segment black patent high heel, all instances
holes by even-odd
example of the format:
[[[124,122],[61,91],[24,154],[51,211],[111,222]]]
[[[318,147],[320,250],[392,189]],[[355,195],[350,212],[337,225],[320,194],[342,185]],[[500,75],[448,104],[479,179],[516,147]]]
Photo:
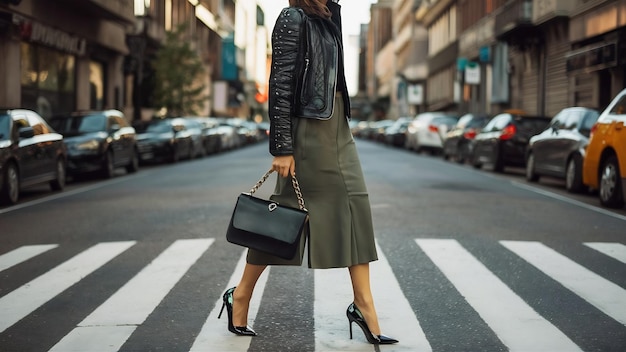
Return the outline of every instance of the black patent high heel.
[[[367,340],[371,344],[391,344],[398,343],[399,341],[390,337],[383,335],[374,335],[370,330],[362,314],[358,308],[354,303],[351,303],[348,308],[346,312],[347,317],[349,321],[350,333],[350,340],[353,336],[352,331],[352,322],[356,323],[362,330]]]
[[[232,322],[233,308],[233,293],[236,287],[234,287],[227,290],[226,291],[223,296],[223,304],[217,319],[220,319],[222,314],[225,306],[227,308],[228,322],[228,330],[233,333],[237,335],[246,336],[257,336],[256,332],[248,326],[234,326]]]

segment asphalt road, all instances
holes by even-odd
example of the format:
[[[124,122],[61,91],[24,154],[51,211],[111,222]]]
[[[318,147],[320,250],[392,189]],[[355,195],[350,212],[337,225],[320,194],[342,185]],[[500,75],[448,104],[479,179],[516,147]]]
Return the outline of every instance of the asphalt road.
[[[357,142],[370,195],[380,260],[372,264],[372,284],[383,332],[400,340],[398,346],[369,346],[355,324],[351,341],[345,310],[352,298],[346,269],[312,270],[303,267],[273,267],[262,276],[253,299],[249,322],[261,336],[250,339],[234,336],[226,331],[226,319],[217,320],[223,291],[237,282],[246,253],[224,237],[237,194],[250,188],[270,166],[270,160],[265,143],[193,161],[144,168],[134,175],[121,174],[110,180],[87,179],[71,183],[65,191],[56,194],[36,188],[26,192],[18,206],[0,208],[0,351],[376,351],[626,351],[626,211],[600,208],[594,195],[571,195],[564,191],[560,180],[543,180],[538,184],[527,184],[520,170],[512,169],[502,175],[360,140]],[[260,196],[271,194],[273,181],[261,188]]]

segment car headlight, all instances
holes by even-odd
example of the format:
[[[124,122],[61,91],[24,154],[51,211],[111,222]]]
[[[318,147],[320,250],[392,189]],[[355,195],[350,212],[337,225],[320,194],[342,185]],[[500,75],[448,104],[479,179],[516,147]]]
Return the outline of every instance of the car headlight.
[[[91,140],[89,141],[77,144],[75,147],[77,150],[97,150],[99,147],[99,142],[95,140]]]

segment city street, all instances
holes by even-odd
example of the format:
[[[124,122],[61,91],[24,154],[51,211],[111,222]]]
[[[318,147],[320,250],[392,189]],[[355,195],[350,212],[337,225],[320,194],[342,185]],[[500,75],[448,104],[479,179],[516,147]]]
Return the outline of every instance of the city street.
[[[245,250],[226,241],[225,234],[237,194],[250,189],[271,165],[266,142],[192,161],[145,167],[135,174],[121,173],[108,181],[86,179],[71,183],[64,192],[26,192],[16,206],[0,208],[0,352],[51,351],[168,351],[413,351],[624,351],[626,347],[626,209],[613,210],[600,207],[596,195],[568,195],[559,180],[528,184],[520,170],[512,170],[503,175],[363,140],[357,140],[371,202],[380,260],[371,264],[374,296],[383,333],[401,341],[398,345],[370,346],[356,323],[352,327],[352,341],[345,311],[353,298],[347,269],[312,270],[302,267],[270,267],[259,280],[249,314],[249,323],[260,336],[252,338],[235,336],[227,331],[226,313],[218,320],[224,290],[237,284],[245,261]],[[273,191],[274,175],[258,192],[265,198]]]

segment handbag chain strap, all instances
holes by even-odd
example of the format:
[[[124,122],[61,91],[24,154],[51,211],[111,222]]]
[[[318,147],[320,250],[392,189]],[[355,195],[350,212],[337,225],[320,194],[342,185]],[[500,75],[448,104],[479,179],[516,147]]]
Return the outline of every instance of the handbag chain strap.
[[[297,197],[300,210],[306,211],[303,195],[302,195],[299,184],[295,176],[291,177],[293,187]],[[249,192],[250,195],[254,194],[262,185],[268,178],[274,170],[268,170],[263,176],[253,187]]]

